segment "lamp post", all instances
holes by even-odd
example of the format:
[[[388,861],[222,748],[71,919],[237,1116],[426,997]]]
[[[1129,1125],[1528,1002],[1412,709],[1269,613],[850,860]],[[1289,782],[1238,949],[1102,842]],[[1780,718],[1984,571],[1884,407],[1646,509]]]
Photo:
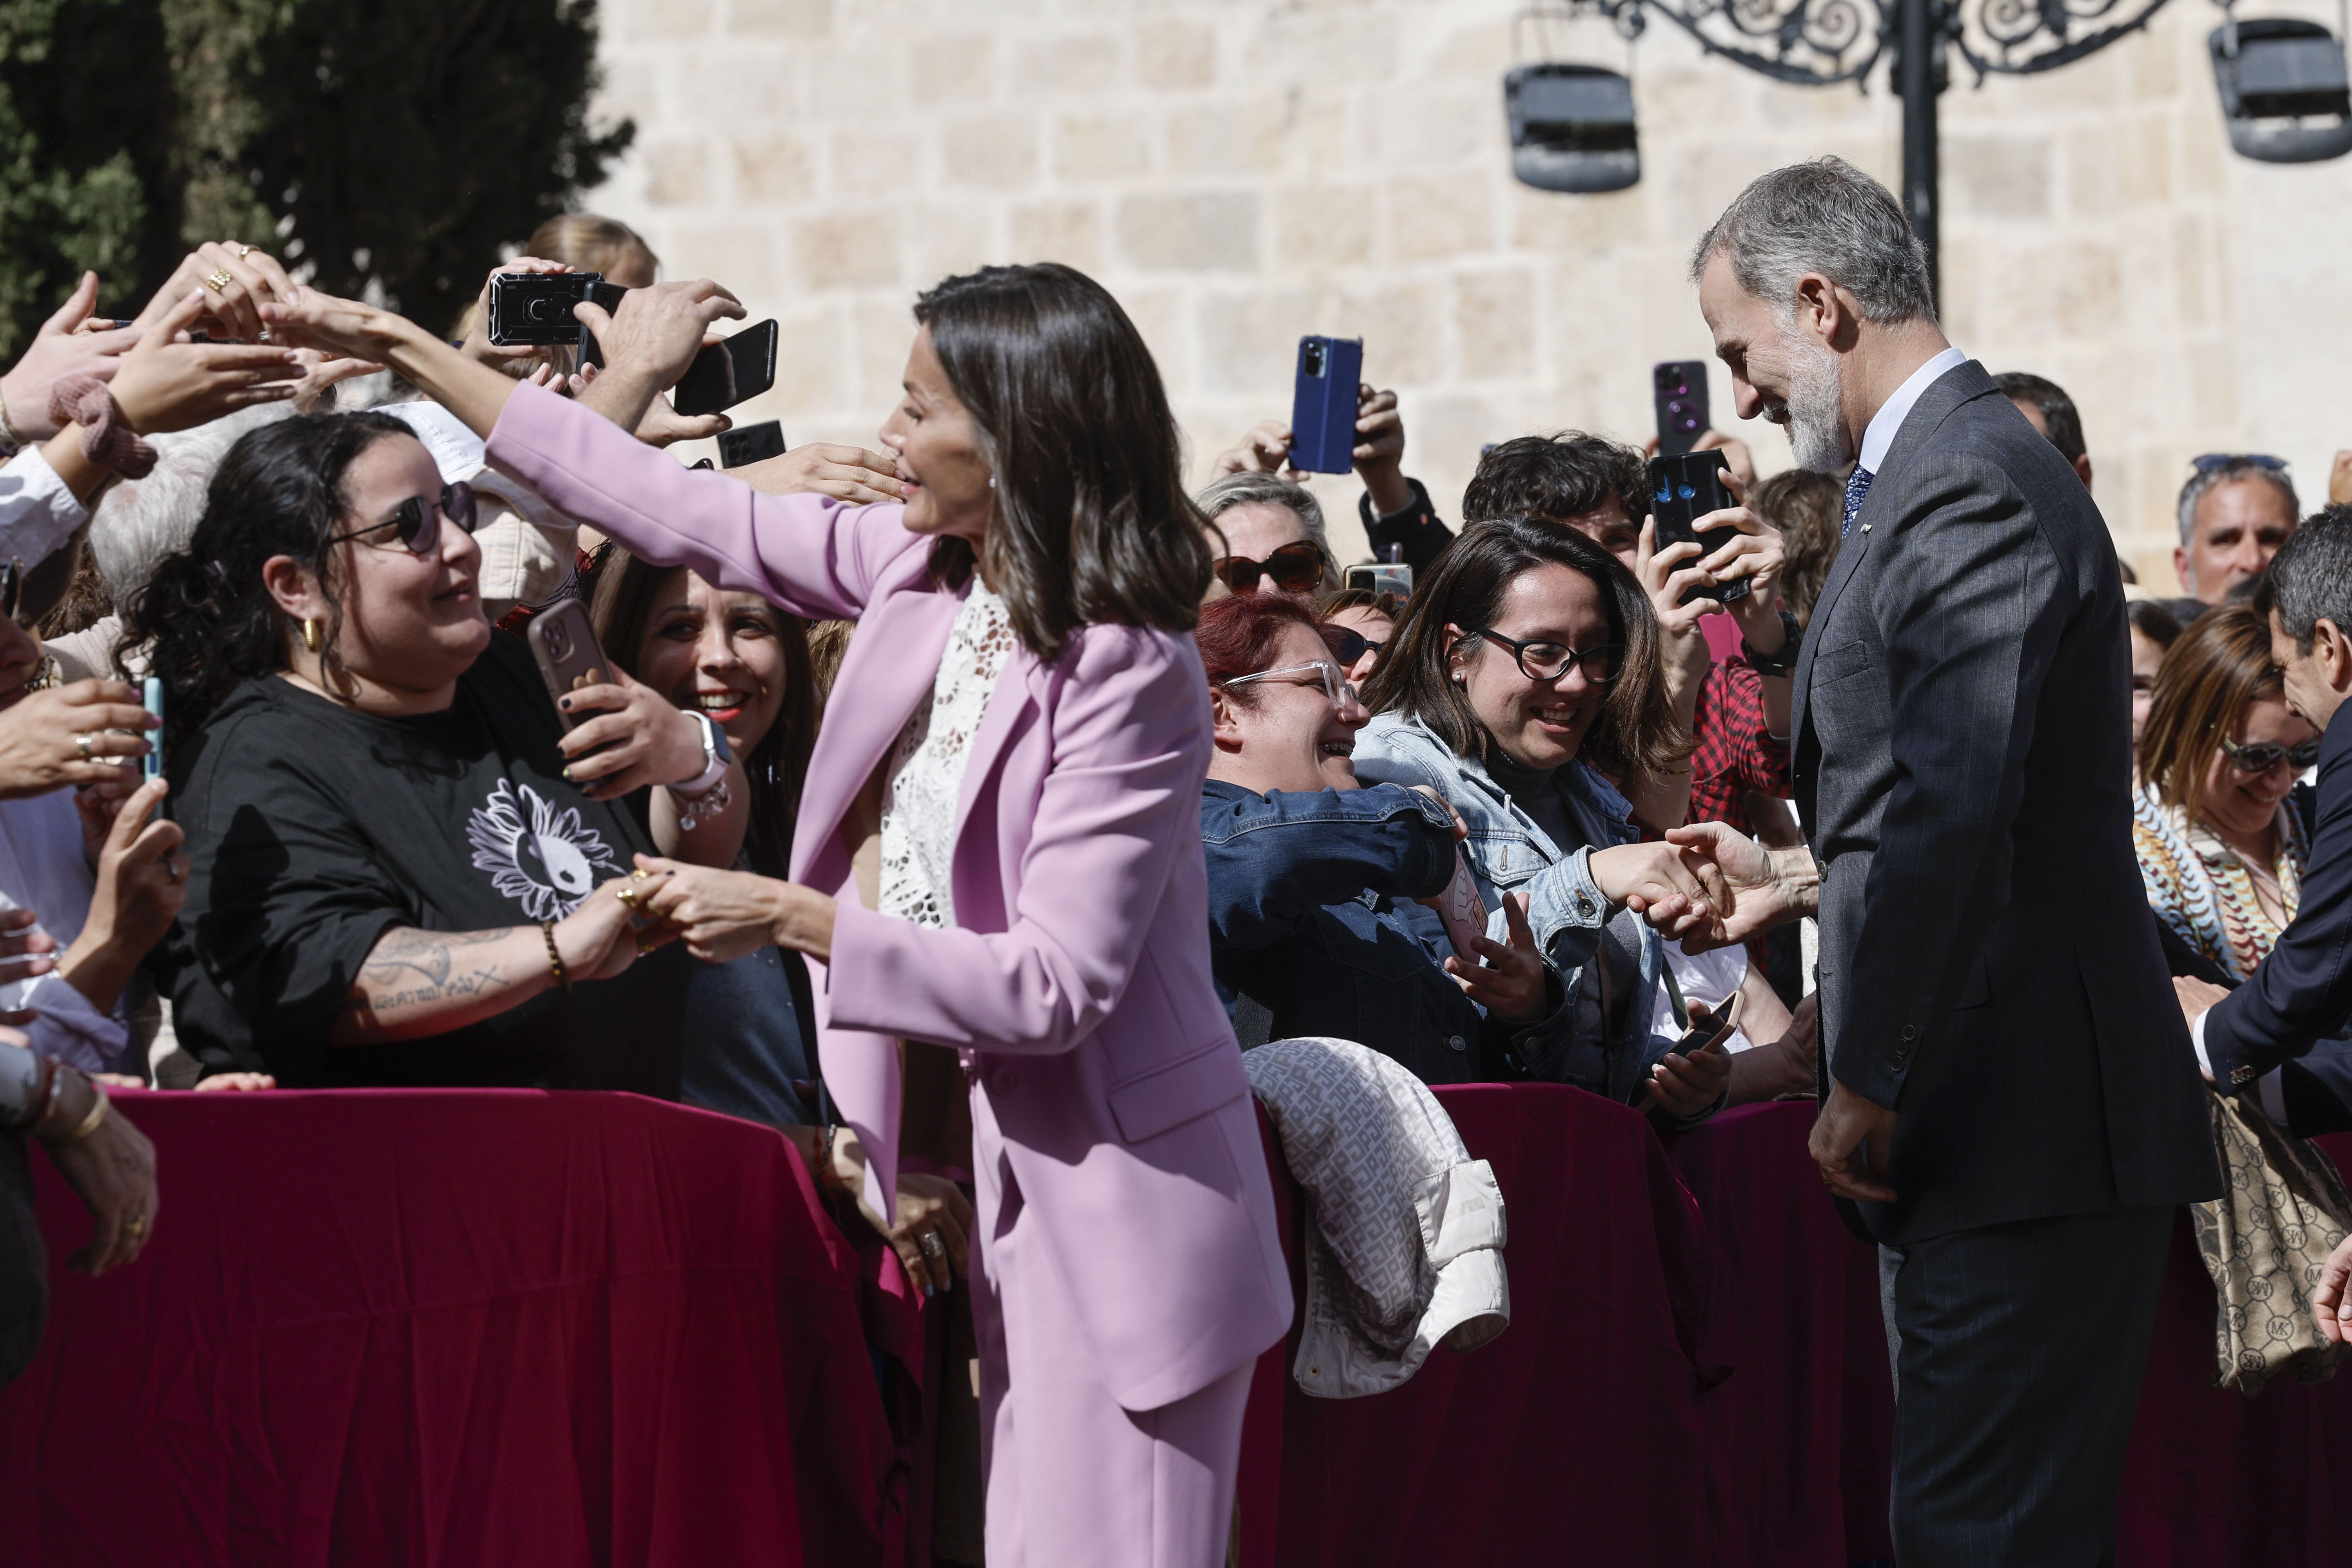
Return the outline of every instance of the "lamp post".
[[[1601,15],[1629,41],[1641,37],[1653,12],[1686,31],[1705,51],[1779,80],[1804,86],[1862,85],[1884,58],[1889,62],[1890,85],[1904,101],[1903,205],[1927,250],[1932,287],[1937,280],[1939,234],[1937,97],[1948,83],[1948,58],[1957,52],[1980,85],[1990,74],[2029,75],[2071,64],[2144,27],[2168,0],[1555,0],[1524,15],[1538,20]]]

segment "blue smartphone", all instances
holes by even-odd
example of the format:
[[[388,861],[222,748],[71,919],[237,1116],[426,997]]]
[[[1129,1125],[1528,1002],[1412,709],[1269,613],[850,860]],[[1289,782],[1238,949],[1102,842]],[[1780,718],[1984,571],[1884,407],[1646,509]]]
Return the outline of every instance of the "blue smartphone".
[[[142,759],[142,781],[152,781],[163,776],[163,729],[160,724],[148,733],[152,750]],[[143,682],[142,701],[144,708],[161,721],[164,716],[163,685],[159,677],[148,676]]]
[[[1363,346],[1362,340],[1306,335],[1300,339],[1291,426],[1290,467],[1310,472],[1343,474],[1352,471]]]

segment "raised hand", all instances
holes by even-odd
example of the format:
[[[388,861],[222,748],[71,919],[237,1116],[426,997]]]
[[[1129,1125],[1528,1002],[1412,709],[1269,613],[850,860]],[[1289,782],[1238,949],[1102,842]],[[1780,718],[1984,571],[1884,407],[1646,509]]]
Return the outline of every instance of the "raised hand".
[[[730,470],[753,488],[768,494],[819,493],[858,505],[904,500],[904,489],[893,457],[850,446],[811,442],[778,457]]]
[[[0,379],[0,399],[17,435],[26,441],[40,441],[58,433],[60,426],[49,416],[50,392],[58,381],[71,375],[88,375],[109,381],[121,366],[121,356],[141,341],[142,333],[136,326],[100,331],[82,331],[98,298],[99,280],[95,272],[86,272],[71,296],[38,330],[18,363]]]
[[[1465,994],[1489,1012],[1512,1023],[1529,1023],[1544,1017],[1549,995],[1546,967],[1527,917],[1528,899],[1525,894],[1502,894],[1508,935],[1507,946],[1481,935],[1473,939],[1474,951],[1486,962],[1483,966],[1457,955],[1444,959],[1444,967]]]
[[[1305,478],[1301,471],[1286,468],[1294,434],[1286,422],[1269,418],[1252,426],[1235,446],[1218,455],[1212,470],[1213,479],[1238,473],[1276,474],[1294,480]]]
[[[256,404],[282,401],[294,396],[306,372],[293,350],[278,344],[202,344],[176,340],[206,310],[204,293],[199,289],[189,294],[154,323],[121,362],[110,388],[124,422],[142,436],[186,429]]]

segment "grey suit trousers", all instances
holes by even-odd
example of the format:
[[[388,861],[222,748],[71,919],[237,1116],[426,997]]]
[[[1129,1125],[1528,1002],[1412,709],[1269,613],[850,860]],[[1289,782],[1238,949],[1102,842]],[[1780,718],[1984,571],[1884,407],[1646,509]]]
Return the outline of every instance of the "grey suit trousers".
[[[2150,1342],[2177,1209],[2170,1206],[2126,1206],[2097,1214],[2022,1221],[1948,1234],[1907,1244],[1894,1282],[1899,1373],[1891,1528],[1901,1568],[2090,1568],[2113,1562],[2116,1501]]]

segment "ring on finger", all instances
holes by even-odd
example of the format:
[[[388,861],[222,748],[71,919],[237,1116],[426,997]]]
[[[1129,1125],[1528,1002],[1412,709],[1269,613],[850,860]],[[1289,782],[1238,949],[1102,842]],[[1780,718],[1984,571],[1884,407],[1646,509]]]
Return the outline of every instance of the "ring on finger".
[[[623,885],[615,889],[615,896],[625,906],[633,911],[639,911],[639,889],[631,885]]]
[[[227,285],[235,280],[232,273],[227,268],[221,268],[216,270],[205,279],[205,286],[210,290],[217,295],[223,292]]]
[[[75,733],[73,738],[81,762],[88,763],[93,760],[93,750],[94,731],[80,731]]]
[[[926,1257],[936,1258],[945,1255],[944,1241],[937,1231],[925,1231],[919,1237],[919,1246]]]
[[[230,242],[227,247],[235,252],[240,260],[251,255],[256,247],[238,242]]]
[[[134,1239],[143,1237],[147,1230],[149,1222],[145,1214],[140,1213],[132,1215],[125,1224],[125,1231],[128,1236]]]

